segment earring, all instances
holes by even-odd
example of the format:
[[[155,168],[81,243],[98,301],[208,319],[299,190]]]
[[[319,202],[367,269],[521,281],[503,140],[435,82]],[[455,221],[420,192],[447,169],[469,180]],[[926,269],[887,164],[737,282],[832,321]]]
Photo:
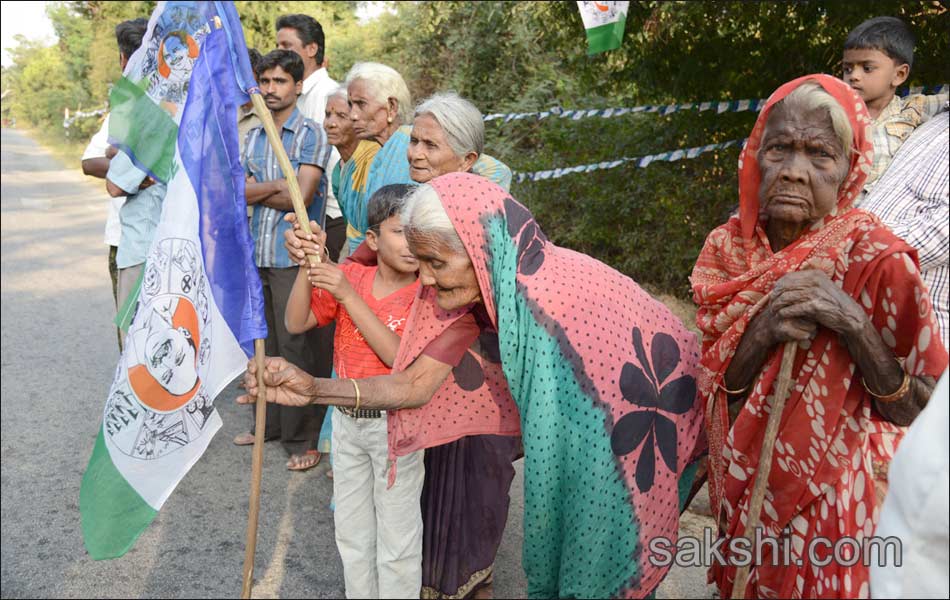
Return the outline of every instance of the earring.
[[[387,121],[388,123],[392,123],[393,120],[392,117],[388,117]]]

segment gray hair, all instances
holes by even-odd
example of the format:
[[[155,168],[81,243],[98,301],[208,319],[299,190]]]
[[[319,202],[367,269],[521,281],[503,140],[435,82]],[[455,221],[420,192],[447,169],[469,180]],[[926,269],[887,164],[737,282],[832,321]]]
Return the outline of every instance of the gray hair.
[[[853,132],[849,119],[845,111],[835,98],[825,90],[816,82],[809,81],[801,85],[794,90],[779,103],[784,105],[785,109],[803,114],[819,109],[825,109],[831,120],[834,131],[840,142],[845,156],[850,158]]]
[[[414,117],[428,115],[435,119],[441,127],[445,134],[448,142],[456,156],[462,160],[468,153],[473,152],[479,157],[483,152],[485,140],[485,130],[483,117],[481,113],[473,103],[453,92],[435,94],[425,100],[416,107]]]
[[[342,98],[344,101],[348,101],[348,91],[346,85],[341,84],[333,88],[327,96],[327,100],[338,97]]]
[[[446,246],[456,251],[465,252],[464,246],[435,189],[430,184],[423,184],[415,189],[405,200],[401,213],[401,220],[407,237],[423,238]]]
[[[380,103],[388,105],[388,98],[394,98],[398,106],[397,116],[400,124],[407,124],[411,116],[411,107],[412,103],[410,91],[401,75],[395,70],[390,67],[380,63],[370,62],[357,62],[350,70],[346,76],[344,85],[348,86],[356,80],[361,80],[367,82],[375,100]]]

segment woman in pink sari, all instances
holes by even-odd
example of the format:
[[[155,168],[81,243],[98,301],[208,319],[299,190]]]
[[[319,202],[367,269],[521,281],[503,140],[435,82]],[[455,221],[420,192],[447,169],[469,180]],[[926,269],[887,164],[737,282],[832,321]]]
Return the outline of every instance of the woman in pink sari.
[[[861,559],[852,564],[851,557],[873,533],[886,485],[887,466],[906,427],[921,410],[947,362],[927,292],[920,278],[915,251],[886,228],[874,215],[852,207],[870,166],[872,146],[867,134],[870,122],[864,103],[846,84],[830,76],[812,75],[787,83],[774,92],[759,117],[739,161],[740,213],[710,234],[691,277],[704,341],[698,387],[707,407],[710,495],[721,535],[728,541],[745,534],[748,504],[756,474],[771,399],[785,341],[798,341],[791,391],[781,418],[761,520],[768,536],[777,537],[790,548],[790,557],[774,557],[770,546],[764,544],[761,564],[752,566],[747,598],[869,597],[868,570]],[[736,571],[726,550],[726,564],[712,566],[710,574],[724,598],[731,596]],[[838,560],[824,563],[838,549]],[[836,549],[828,546],[853,537]]]

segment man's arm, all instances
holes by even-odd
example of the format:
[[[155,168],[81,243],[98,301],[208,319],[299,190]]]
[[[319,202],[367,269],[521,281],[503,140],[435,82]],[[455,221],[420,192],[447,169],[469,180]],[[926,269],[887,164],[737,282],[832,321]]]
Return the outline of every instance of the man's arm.
[[[115,197],[131,195],[149,186],[152,182],[145,172],[136,167],[128,155],[120,151],[111,159],[108,171],[106,175],[106,189],[110,196]]]
[[[82,170],[85,175],[91,176],[102,179],[105,179],[109,169],[110,163],[110,159],[105,157],[99,157],[97,158],[91,158],[82,160],[81,164]]]
[[[302,164],[297,169],[297,178],[304,204],[307,208],[311,205],[323,174],[323,169],[314,165]],[[277,184],[277,190],[271,195],[259,201],[268,207],[283,211],[293,211],[294,209],[286,179],[281,179],[267,183]]]

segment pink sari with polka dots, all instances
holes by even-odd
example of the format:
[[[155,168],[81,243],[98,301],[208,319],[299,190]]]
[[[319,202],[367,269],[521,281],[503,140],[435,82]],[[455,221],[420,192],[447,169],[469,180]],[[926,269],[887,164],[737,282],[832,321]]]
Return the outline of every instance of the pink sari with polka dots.
[[[864,103],[846,84],[830,76],[812,75],[785,84],[772,95],[757,121],[739,162],[740,213],[710,234],[691,277],[703,339],[703,350],[698,385],[706,404],[709,442],[709,484],[713,514],[718,517],[722,534],[728,539],[743,535],[773,388],[781,363],[782,347],[776,346],[730,428],[726,398],[719,386],[750,321],[767,303],[770,292],[780,277],[795,270],[821,269],[859,304],[909,374],[939,377],[948,364],[947,353],[940,340],[927,290],[918,273],[916,252],[869,213],[851,207],[865,179],[873,151],[866,129],[871,124]],[[869,572],[861,561],[849,567],[835,562],[821,566],[829,550],[821,545],[813,563],[807,549],[820,537],[834,542],[848,536],[860,542],[873,534],[886,488],[886,470],[904,430],[886,421],[873,408],[853,359],[836,334],[821,327],[813,340],[800,344],[793,370],[793,385],[782,416],[761,519],[769,535],[786,541],[792,563],[772,566],[772,550],[766,546],[761,565],[752,567],[747,598],[869,597]],[[853,132],[851,170],[839,193],[837,208],[791,245],[773,254],[759,218],[758,193],[760,177],[756,156],[770,108],[805,81],[816,81],[846,109]],[[709,571],[723,598],[730,597],[737,568],[715,564]]]

